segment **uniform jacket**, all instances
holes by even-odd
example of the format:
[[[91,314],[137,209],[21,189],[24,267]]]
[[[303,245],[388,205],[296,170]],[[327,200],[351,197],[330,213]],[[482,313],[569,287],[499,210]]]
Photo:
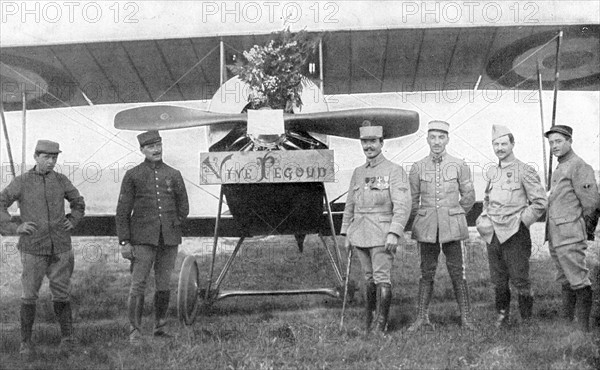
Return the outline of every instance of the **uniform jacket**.
[[[126,172],[122,184],[116,212],[116,224],[119,241],[128,241],[134,245],[147,245],[158,246],[161,230],[165,245],[177,245],[181,243],[182,232],[181,227],[189,212],[188,198],[184,182],[180,172],[161,161],[156,163],[145,160],[144,162]]]
[[[351,244],[357,247],[373,247],[385,245],[385,241],[388,233],[402,234],[410,213],[410,191],[406,173],[400,166],[392,163],[381,154],[354,170],[348,191],[341,229],[341,234],[346,234]]]
[[[483,210],[492,221],[493,229],[500,243],[503,243],[518,231],[521,221],[528,228],[542,216],[546,209],[547,201],[545,190],[542,185],[538,174],[532,167],[515,158],[513,162],[507,164],[503,163],[501,167],[496,165],[488,169],[485,177],[490,181],[484,197]],[[487,242],[491,244],[492,235],[481,235]]]
[[[18,244],[18,249],[25,253],[39,255],[48,255],[65,252],[71,250],[71,232],[64,229],[64,221],[68,218],[75,227],[83,217],[85,210],[84,199],[66,176],[53,171],[43,174],[39,172],[35,168],[16,178],[0,193],[0,227],[2,233],[16,235],[18,224],[11,221],[11,217],[7,210],[15,201],[19,202],[21,222],[34,222],[38,229],[30,235],[21,235]],[[64,205],[65,198],[70,204],[71,213],[65,216]]]
[[[415,217],[413,222],[412,237],[420,242],[435,243],[439,228],[439,242],[444,243],[457,240],[464,240],[469,238],[466,216],[475,202],[475,194],[469,167],[465,162],[444,152],[440,163],[434,163],[432,154],[413,164],[409,177],[412,197],[412,212]]]
[[[571,150],[571,151],[558,159],[558,165],[552,176],[552,184],[549,199],[547,228],[549,239],[554,247],[575,243],[586,240],[586,220],[592,218],[600,202],[597,185],[592,167],[586,163]]]

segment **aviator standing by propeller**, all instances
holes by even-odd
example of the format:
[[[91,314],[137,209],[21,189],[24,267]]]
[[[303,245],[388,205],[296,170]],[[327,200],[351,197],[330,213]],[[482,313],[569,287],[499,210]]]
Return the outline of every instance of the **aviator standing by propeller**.
[[[201,155],[201,174],[210,173],[204,184],[221,184],[218,211],[215,225],[211,267],[207,283],[200,282],[199,266],[194,256],[186,256],[180,272],[178,294],[178,314],[181,321],[189,325],[195,321],[199,299],[206,305],[227,297],[238,296],[316,294],[323,294],[338,298],[345,294],[341,252],[334,236],[332,253],[323,236],[329,234],[335,236],[332,213],[323,182],[333,180],[333,151],[328,150],[327,134],[359,140],[359,128],[365,119],[382,126],[387,138],[397,138],[415,133],[419,127],[419,117],[416,112],[402,109],[375,108],[329,111],[321,91],[308,80],[303,81],[302,111],[295,106],[294,113],[266,113],[253,118],[255,112],[246,110],[247,85],[236,76],[225,83],[215,94],[207,111],[174,106],[151,106],[134,108],[118,113],[115,118],[115,128],[129,130],[165,130],[207,126],[210,140],[209,152]],[[220,291],[219,289],[245,238],[262,235],[295,235],[301,252],[305,234],[318,233],[325,249],[336,279],[335,287],[293,290],[237,291]],[[214,268],[222,208],[225,199],[234,220],[240,228],[241,237],[217,278],[213,283]],[[252,165],[249,177],[225,176],[222,170],[234,158],[239,167],[240,161]],[[354,294],[354,284],[350,281],[349,295]],[[311,168],[313,163],[322,163],[323,167]],[[272,121],[274,115],[276,125],[268,124],[266,120]],[[287,163],[292,163],[294,168],[283,168]],[[303,163],[310,164],[305,170]]]

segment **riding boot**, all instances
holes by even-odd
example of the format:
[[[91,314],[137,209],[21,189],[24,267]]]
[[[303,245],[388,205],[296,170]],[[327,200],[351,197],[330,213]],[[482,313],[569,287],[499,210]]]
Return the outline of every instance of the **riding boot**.
[[[153,334],[154,336],[167,337],[171,337],[171,335],[166,332],[165,329],[167,322],[167,314],[169,303],[170,291],[157,291],[154,298],[155,316],[155,324]]]
[[[130,324],[130,331],[129,338],[130,344],[137,345],[141,344],[142,336],[141,332],[142,318],[144,303],[144,298],[143,294],[138,296],[130,296],[128,304],[128,316]]]
[[[387,283],[381,283],[377,285],[377,316],[375,322],[375,330],[381,332],[386,332],[387,324],[392,297],[391,284]]]
[[[523,321],[527,321],[531,319],[532,314],[533,302],[533,296],[529,295],[519,294],[518,297],[518,304],[521,318]]]
[[[377,301],[377,288],[374,282],[370,282],[366,283],[366,288],[365,297],[366,301],[365,308],[365,318],[366,330],[367,332],[371,329],[371,325],[373,321],[373,316],[376,309]]]
[[[575,290],[577,296],[576,301],[576,306],[575,313],[577,320],[578,327],[581,331],[585,332],[589,332],[589,319],[591,310],[592,300],[592,290],[590,286],[585,287],[580,289]]]
[[[27,361],[31,359],[35,351],[31,339],[32,335],[32,331],[35,318],[36,308],[36,304],[28,304],[22,303],[20,307],[20,314],[21,336],[21,343],[19,352],[22,358]]]
[[[461,278],[459,279],[453,279],[452,282],[456,299],[459,306],[460,312],[461,327],[468,330],[475,330],[476,328],[472,320],[471,316],[470,299],[468,287],[466,279]]]
[[[573,321],[575,313],[575,309],[577,297],[576,291],[572,290],[569,283],[562,285],[562,309],[561,316],[568,321]]]
[[[418,303],[417,318],[415,321],[408,329],[409,332],[414,332],[420,329],[420,328],[430,326],[428,327],[434,328],[429,318],[428,313],[429,306],[433,292],[433,281],[426,282],[422,278],[419,283]]]
[[[508,326],[509,322],[510,314],[510,300],[511,296],[509,288],[496,288],[495,293],[495,297],[496,309],[498,314],[497,319],[495,323],[495,328],[500,328]]]
[[[61,333],[61,348],[65,350],[71,350],[74,345],[73,329],[72,320],[72,312],[70,302],[54,302],[53,304],[54,312],[60,327]]]

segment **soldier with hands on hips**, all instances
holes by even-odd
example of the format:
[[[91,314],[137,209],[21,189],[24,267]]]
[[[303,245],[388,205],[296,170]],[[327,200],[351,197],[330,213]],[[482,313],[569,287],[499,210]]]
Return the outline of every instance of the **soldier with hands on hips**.
[[[385,332],[392,298],[391,273],[395,253],[398,246],[404,239],[404,229],[410,213],[410,191],[405,171],[399,166],[386,159],[382,153],[383,141],[383,130],[381,126],[370,126],[370,121],[365,121],[360,129],[361,144],[366,157],[366,163],[355,169],[350,184],[342,222],[341,234],[346,236],[345,246],[356,250],[366,282],[366,310],[365,314],[366,330],[369,331],[374,321],[376,331]],[[375,319],[372,315],[376,311]]]
[[[511,293],[509,283],[510,281],[518,293],[518,303],[521,319],[528,320],[532,317],[533,299],[529,274],[529,263],[532,246],[529,228],[543,215],[547,204],[546,193],[534,168],[516,158],[513,149],[515,145],[514,136],[507,127],[500,125],[493,125],[492,134],[492,143],[495,154],[499,160],[499,164],[488,169],[486,176],[488,182],[485,192],[482,214],[478,220],[478,231],[487,244],[488,257],[491,279],[495,289],[495,304],[498,316],[495,324],[498,329],[509,324]]]
[[[132,279],[128,301],[128,315],[130,323],[130,343],[139,344],[141,340],[141,329],[145,290],[150,271],[154,266],[155,280],[155,290],[154,301],[155,315],[154,336],[168,336],[165,330],[167,310],[169,305],[170,293],[169,283],[176,259],[178,246],[182,240],[182,225],[189,213],[188,197],[181,172],[162,162],[162,139],[157,131],[149,131],[138,135],[140,149],[145,157],[144,162],[126,172],[121,187],[116,213],[117,234],[124,258],[132,260]]]
[[[35,352],[31,340],[38,295],[44,276],[48,277],[50,290],[52,294],[53,308],[61,330],[61,347],[66,350],[72,349],[74,341],[70,298],[71,278],[74,267],[74,255],[71,242],[71,231],[83,218],[85,210],[84,199],[66,176],[54,171],[59,153],[59,143],[47,140],[38,140],[34,155],[36,164],[34,168],[15,178],[0,194],[0,227],[2,233],[19,235],[18,248],[20,252],[23,269],[21,281],[23,290],[20,311],[21,335],[20,354],[27,359]],[[15,201],[19,202],[21,224],[11,223],[11,217],[7,210]],[[69,201],[71,213],[65,216],[64,205],[65,200]]]
[[[592,292],[589,271],[586,265],[586,252],[587,246],[586,239],[593,240],[597,219],[596,213],[600,205],[600,197],[592,167],[582,160],[572,149],[572,139],[573,131],[571,127],[564,125],[556,125],[544,134],[548,139],[552,154],[557,157],[558,164],[551,177],[551,188],[548,200],[547,235],[550,253],[555,263],[557,270],[557,280],[562,286],[562,316],[571,322],[576,316],[579,330],[589,331],[589,319],[592,302]]]
[[[430,154],[413,165],[410,172],[410,183],[412,199],[412,213],[415,217],[412,228],[412,237],[419,242],[421,278],[419,283],[417,320],[409,327],[409,331],[414,332],[425,326],[431,326],[428,314],[428,308],[433,292],[434,280],[441,248],[446,258],[446,263],[461,314],[461,327],[471,330],[475,328],[471,320],[469,291],[465,275],[465,269],[461,241],[469,238],[466,216],[475,202],[475,194],[470,169],[464,161],[448,154],[445,149],[449,141],[449,123],[442,121],[431,121],[428,125],[427,141],[430,148]]]

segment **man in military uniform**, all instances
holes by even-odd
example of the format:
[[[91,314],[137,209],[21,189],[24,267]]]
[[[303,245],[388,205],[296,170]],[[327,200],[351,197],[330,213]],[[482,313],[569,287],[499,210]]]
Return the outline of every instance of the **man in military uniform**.
[[[510,279],[518,294],[518,303],[521,319],[528,320],[532,315],[533,299],[529,274],[529,262],[532,246],[529,227],[541,217],[545,210],[547,202],[545,191],[536,170],[514,157],[513,149],[515,144],[514,137],[507,127],[494,124],[492,132],[492,143],[494,151],[500,163],[490,168],[485,175],[488,182],[485,192],[482,216],[489,218],[492,227],[485,230],[478,227],[481,236],[487,243],[488,256],[491,278],[495,288],[495,302],[498,315],[496,322],[498,328],[508,325],[511,294],[509,284]]]
[[[415,216],[412,229],[412,237],[418,241],[421,261],[421,278],[419,284],[418,312],[416,321],[409,327],[409,331],[415,331],[426,325],[431,325],[428,314],[428,307],[432,296],[434,280],[440,252],[440,245],[444,253],[447,267],[461,313],[461,326],[470,330],[474,329],[470,314],[470,302],[463,258],[461,241],[469,238],[466,216],[476,200],[470,170],[465,162],[448,154],[445,149],[449,141],[449,123],[441,121],[431,121],[428,125],[427,141],[430,148],[430,154],[413,165],[409,177],[412,199],[412,214]]]
[[[138,135],[140,149],[145,157],[144,162],[126,172],[122,184],[116,214],[116,226],[123,257],[132,261],[132,280],[129,294],[128,313],[130,324],[130,343],[139,345],[141,338],[141,325],[146,283],[151,269],[154,265],[155,281],[155,294],[154,299],[155,317],[154,336],[166,336],[165,327],[170,294],[169,283],[177,254],[177,246],[181,243],[182,233],[181,226],[189,212],[188,198],[184,182],[180,172],[162,162],[162,139],[157,131],[150,131]]]
[[[366,326],[367,332],[374,321],[378,331],[384,332],[386,328],[392,296],[391,285],[391,270],[396,250],[400,242],[404,240],[404,227],[410,214],[410,193],[406,174],[402,168],[386,159],[382,153],[383,141],[383,130],[381,126],[370,126],[370,121],[365,121],[360,129],[361,144],[366,157],[366,163],[355,169],[350,184],[340,234],[346,236],[345,246],[349,249],[355,247],[366,282]],[[378,313],[373,320],[374,309]]]
[[[83,217],[85,209],[84,199],[66,176],[54,171],[59,152],[59,143],[47,140],[39,140],[36,145],[34,157],[36,163],[35,167],[24,174],[15,178],[0,194],[0,228],[3,234],[19,234],[18,246],[23,267],[22,276],[22,301],[20,309],[21,337],[20,354],[27,359],[35,352],[31,342],[32,330],[35,316],[38,293],[45,275],[49,279],[54,311],[61,329],[61,347],[66,350],[72,349],[73,343],[72,312],[70,302],[70,282],[74,267],[74,257],[71,241],[71,232]],[[19,202],[21,224],[11,222],[11,217],[7,210],[15,201]],[[65,216],[64,207],[65,198],[70,204],[71,213]]]
[[[558,158],[558,165],[552,175],[551,189],[548,200],[547,236],[549,240],[550,253],[557,267],[557,280],[562,286],[563,316],[570,321],[576,316],[579,329],[583,331],[589,331],[589,319],[592,302],[592,292],[589,271],[586,265],[586,239],[592,240],[596,225],[595,214],[600,202],[600,198],[592,167],[582,160],[572,149],[572,128],[564,125],[554,125],[545,135],[548,139],[552,154]]]

